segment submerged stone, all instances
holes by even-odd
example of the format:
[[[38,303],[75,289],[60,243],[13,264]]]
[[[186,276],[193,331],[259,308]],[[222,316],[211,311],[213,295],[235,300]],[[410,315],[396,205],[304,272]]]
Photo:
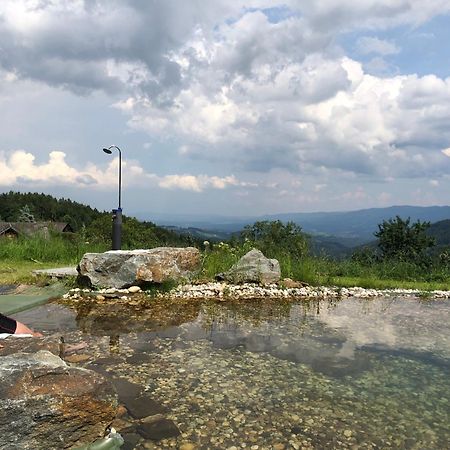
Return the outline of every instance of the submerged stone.
[[[137,429],[140,435],[147,439],[155,440],[156,441],[167,438],[179,436],[181,432],[173,421],[165,418],[149,423],[144,423],[139,425]]]
[[[79,447],[103,437],[106,429],[115,416],[117,405],[117,398],[110,383],[100,374],[86,369],[71,367],[56,355],[44,350],[33,354],[18,353],[0,358],[0,427],[1,443],[7,443],[8,450],[67,448]]]
[[[128,397],[123,400],[126,408],[131,416],[135,419],[141,419],[150,416],[167,412],[167,408],[162,405],[154,400],[148,395],[142,395],[137,397]]]

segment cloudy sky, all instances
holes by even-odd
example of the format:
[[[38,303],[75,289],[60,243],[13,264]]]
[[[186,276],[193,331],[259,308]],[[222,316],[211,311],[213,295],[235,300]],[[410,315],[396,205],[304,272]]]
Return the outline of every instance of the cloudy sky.
[[[429,205],[450,204],[450,2],[446,0],[271,0],[0,0],[0,190],[38,191],[71,198],[105,210],[117,206],[117,152],[107,156],[100,149],[115,143],[123,150],[123,204],[125,213],[154,213],[243,215],[285,212],[348,210],[397,204]]]

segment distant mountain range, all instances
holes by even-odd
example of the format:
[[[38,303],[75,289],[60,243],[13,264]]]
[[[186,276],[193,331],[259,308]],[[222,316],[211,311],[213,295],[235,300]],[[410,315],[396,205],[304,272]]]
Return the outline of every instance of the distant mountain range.
[[[283,221],[293,221],[299,224],[307,232],[314,234],[322,234],[354,239],[359,240],[369,240],[373,239],[373,233],[378,230],[378,226],[382,221],[399,216],[403,219],[411,218],[411,222],[422,221],[428,221],[432,223],[447,219],[450,219],[450,206],[432,206],[428,207],[408,206],[392,206],[385,208],[374,208],[354,211],[344,212],[312,213],[303,213],[283,214],[270,216],[266,216],[268,220],[272,220],[279,219]]]
[[[450,237],[445,230],[450,231],[450,206],[432,206],[428,207],[412,206],[392,206],[385,208],[374,208],[361,210],[342,212],[286,213],[251,217],[191,216],[163,216],[155,217],[149,216],[145,218],[178,232],[191,234],[199,239],[220,240],[226,240],[234,233],[241,231],[246,225],[263,220],[280,220],[284,222],[292,221],[301,226],[304,231],[312,236],[312,248],[315,253],[323,252],[335,256],[344,256],[350,254],[353,248],[374,240],[374,232],[378,230],[378,224],[397,215],[404,219],[410,218],[411,222],[422,221],[428,221],[432,223],[448,220],[448,223],[444,223],[437,226],[436,230],[430,230],[430,233],[439,233],[439,242],[446,239],[450,242]]]
[[[351,239],[356,246],[362,242],[372,240],[374,232],[378,229],[377,225],[383,221],[398,216],[404,219],[410,217],[412,222],[419,220],[433,223],[450,218],[450,206],[431,206],[427,207],[413,206],[393,206],[385,208],[375,208],[343,212],[286,213],[259,216],[237,217],[209,216],[158,215],[145,214],[145,218],[142,214],[135,215],[140,219],[150,220],[160,225],[187,228],[191,227],[197,229],[225,233],[239,232],[245,226],[261,220],[280,220],[284,222],[293,221],[302,227],[305,232],[316,235],[333,236]]]

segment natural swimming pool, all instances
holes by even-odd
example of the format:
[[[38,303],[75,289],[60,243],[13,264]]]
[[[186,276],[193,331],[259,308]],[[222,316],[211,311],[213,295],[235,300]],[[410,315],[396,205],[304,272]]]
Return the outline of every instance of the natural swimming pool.
[[[268,300],[216,302],[206,301],[151,301],[144,306],[137,302],[96,305],[91,301],[79,302],[71,307],[52,303],[18,314],[18,318],[47,333],[59,332],[72,342],[84,341],[88,344],[77,364],[100,371],[113,379],[126,380],[121,386],[125,391],[139,385],[164,410],[163,414],[175,423],[182,435],[155,441],[146,440],[133,430],[133,420],[125,421],[126,448],[178,448],[183,445],[194,445],[186,448],[211,449],[243,448],[254,449],[440,449],[449,448],[450,396],[450,302],[446,300],[428,300],[384,297],[373,299],[360,299],[293,301]]]

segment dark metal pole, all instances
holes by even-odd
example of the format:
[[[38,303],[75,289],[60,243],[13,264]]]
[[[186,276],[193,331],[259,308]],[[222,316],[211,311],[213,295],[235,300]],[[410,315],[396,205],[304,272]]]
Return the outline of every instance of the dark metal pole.
[[[103,151],[108,154],[112,154],[111,148],[114,148],[118,150],[119,154],[119,170],[118,193],[118,198],[119,202],[118,209],[113,209],[112,214],[113,223],[112,228],[112,250],[121,250],[121,241],[122,219],[121,194],[122,171],[121,168],[121,152],[120,148],[115,145],[103,149]]]
[[[122,159],[121,154],[121,150],[117,147],[116,147],[119,153],[119,198],[118,196],[119,200],[118,207],[121,212],[121,176],[122,171],[121,166],[122,165],[121,161]]]
[[[113,209],[113,213],[112,240],[112,250],[120,250],[121,248],[121,240],[122,218],[122,210],[123,209],[119,208],[117,209]]]

